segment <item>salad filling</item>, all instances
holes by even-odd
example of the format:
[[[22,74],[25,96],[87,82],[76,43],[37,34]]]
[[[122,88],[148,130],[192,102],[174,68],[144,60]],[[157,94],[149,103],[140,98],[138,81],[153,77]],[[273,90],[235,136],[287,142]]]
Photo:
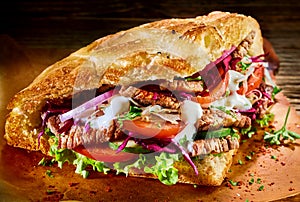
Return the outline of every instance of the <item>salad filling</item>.
[[[154,174],[163,184],[175,184],[178,179],[178,172],[175,165],[176,161],[188,161],[197,176],[198,172],[194,162],[206,155],[221,154],[238,148],[241,136],[246,131],[251,132],[251,127],[258,123],[264,123],[260,126],[266,127],[272,120],[269,109],[274,102],[274,97],[278,89],[268,78],[267,64],[263,59],[264,55],[253,57],[247,56],[247,50],[251,45],[254,36],[253,32],[237,47],[233,47],[204,69],[187,78],[174,78],[174,82],[161,79],[147,82],[136,83],[128,86],[108,86],[98,90],[95,98],[87,100],[74,108],[69,104],[63,107],[54,101],[47,101],[42,117],[42,125],[43,129],[39,135],[39,140],[45,133],[55,141],[50,152],[61,165],[67,161],[77,166],[76,172],[88,177],[85,169],[88,165],[99,172],[106,172],[111,169],[127,175],[131,169],[139,169],[144,172]],[[161,168],[163,162],[165,167]],[[64,103],[71,103],[69,100]]]

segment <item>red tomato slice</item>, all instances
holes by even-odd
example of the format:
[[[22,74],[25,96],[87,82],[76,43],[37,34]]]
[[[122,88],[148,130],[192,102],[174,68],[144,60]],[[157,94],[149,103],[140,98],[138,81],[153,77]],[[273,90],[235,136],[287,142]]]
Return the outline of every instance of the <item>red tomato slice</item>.
[[[87,157],[98,161],[107,162],[122,162],[138,158],[138,155],[133,153],[122,152],[122,151],[118,153],[114,150],[109,147],[108,144],[104,143],[102,144],[98,144],[97,147],[85,147],[81,145],[73,149],[74,151],[79,153]]]
[[[210,103],[218,99],[226,93],[226,89],[228,85],[229,79],[229,75],[230,74],[226,73],[224,79],[212,90],[211,90],[207,96],[201,96],[193,97],[192,100],[201,104],[202,107],[208,107]]]
[[[258,65],[257,67],[256,65],[254,72],[249,77],[247,81],[248,88],[245,91],[245,86],[241,86],[237,92],[239,94],[245,94],[259,87],[263,79],[264,73],[264,66],[262,65]]]
[[[173,138],[179,133],[181,128],[181,124],[172,124],[168,122],[164,121],[160,122],[147,122],[139,120],[124,120],[123,123],[122,129],[127,131],[134,132],[134,135],[139,138],[153,138],[151,137],[160,138]]]

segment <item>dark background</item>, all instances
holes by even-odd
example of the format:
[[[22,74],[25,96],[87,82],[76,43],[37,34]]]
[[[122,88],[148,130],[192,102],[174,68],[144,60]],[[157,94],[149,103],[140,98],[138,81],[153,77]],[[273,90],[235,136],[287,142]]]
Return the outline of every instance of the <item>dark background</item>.
[[[40,47],[38,46],[72,47],[76,48],[86,44],[102,36],[135,26],[143,23],[165,18],[180,17],[193,17],[206,14],[211,11],[218,10],[241,13],[255,17],[261,25],[265,36],[271,39],[275,38],[288,39],[290,35],[299,34],[299,28],[290,27],[293,22],[299,22],[300,14],[300,4],[298,0],[280,0],[264,1],[260,0],[244,1],[216,1],[202,0],[184,1],[180,0],[170,1],[163,1],[151,0],[147,1],[115,0],[105,1],[93,0],[83,1],[75,0],[71,1],[65,0],[61,1],[57,0],[37,1],[39,0],[9,0],[1,3],[0,11],[1,15],[0,24],[0,33],[9,35],[22,44],[29,46]],[[280,29],[274,33],[273,34],[272,29]],[[270,27],[270,24],[274,25],[277,27]],[[280,34],[280,36],[274,35],[275,34]]]
[[[17,44],[28,49],[43,49],[48,51],[52,49],[60,49],[69,50],[64,52],[60,57],[65,57],[68,53],[72,52],[82,47],[103,36],[159,19],[181,17],[194,17],[198,15],[203,15],[215,10],[234,12],[250,15],[257,19],[261,26],[263,36],[271,42],[275,49],[281,61],[281,68],[277,77],[277,82],[279,86],[283,88],[285,93],[294,107],[300,112],[300,11],[300,0],[263,0],[241,1],[234,0],[226,1],[216,0],[218,1],[201,0],[185,1],[181,0],[167,1],[150,0],[146,1],[116,0],[105,1],[93,0],[83,1],[75,0],[71,1],[67,0],[48,0],[44,1],[32,0],[11,0],[9,1],[1,1],[0,6],[0,36],[11,39]]]

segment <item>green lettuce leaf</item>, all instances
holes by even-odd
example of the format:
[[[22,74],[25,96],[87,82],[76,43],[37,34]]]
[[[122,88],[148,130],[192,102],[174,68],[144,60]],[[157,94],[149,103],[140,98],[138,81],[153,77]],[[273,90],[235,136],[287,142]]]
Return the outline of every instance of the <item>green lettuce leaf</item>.
[[[138,159],[134,162],[132,164],[124,163],[117,162],[113,164],[114,168],[115,169],[117,173],[116,174],[124,173],[127,177],[128,176],[130,169],[134,168],[141,169],[144,167],[146,161],[146,157],[142,154],[140,154]]]
[[[256,122],[261,126],[259,127],[264,127],[269,125],[269,124],[274,118],[274,114],[272,113],[268,113],[263,115],[262,119],[256,119]]]
[[[78,153],[76,153],[76,157],[78,157],[73,161],[73,165],[76,165],[76,168],[75,173],[82,175],[85,178],[87,178],[89,174],[89,172],[85,169],[89,166],[92,166],[93,170],[98,172],[102,172],[106,174],[110,169],[106,167],[104,163],[99,161],[94,160],[87,157]]]
[[[142,170],[146,173],[152,174],[158,177],[158,178],[163,184],[170,185],[176,184],[178,180],[178,171],[173,165],[175,161],[179,161],[179,157],[178,154],[171,154],[163,152],[158,156],[146,156],[142,154],[140,154],[139,159],[138,159],[134,162],[132,164],[128,164],[120,163],[118,162],[114,164],[114,168],[117,172],[117,174],[122,173],[123,173],[127,176],[130,170],[136,168]]]
[[[128,162],[118,162],[113,164],[115,170],[117,174],[123,173],[127,175],[131,169],[139,169],[144,172],[152,174],[158,177],[158,178],[163,184],[170,185],[176,184],[178,180],[178,170],[173,166],[174,162],[179,161],[179,155],[162,152],[163,153],[150,155],[140,154],[138,159],[132,163]],[[62,168],[64,163],[67,162],[76,166],[75,174],[76,173],[81,175],[85,178],[87,178],[89,174],[87,167],[92,167],[94,171],[106,173],[111,169],[106,166],[104,162],[97,161],[89,158],[74,151],[67,149],[62,149],[58,148],[58,139],[54,136],[50,135],[51,138],[54,138],[55,142],[50,149],[49,154],[54,157],[54,160],[58,163],[58,167]],[[116,147],[116,145],[111,145],[112,147]],[[43,160],[40,160],[41,164],[43,163]]]
[[[178,180],[178,171],[173,165],[175,161],[179,161],[179,159],[178,154],[174,154],[164,153],[164,152],[159,155],[161,156],[155,156],[156,163],[151,167],[147,166],[144,168],[144,172],[153,174],[158,177],[158,178],[163,184],[170,185],[176,184]]]

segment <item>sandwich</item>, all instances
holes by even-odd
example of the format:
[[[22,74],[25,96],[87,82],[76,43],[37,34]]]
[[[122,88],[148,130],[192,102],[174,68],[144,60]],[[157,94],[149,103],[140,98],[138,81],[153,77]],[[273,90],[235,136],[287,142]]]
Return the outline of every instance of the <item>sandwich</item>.
[[[30,85],[15,95],[8,104],[9,113],[6,120],[4,136],[8,145],[34,151],[40,151],[54,160],[60,168],[67,162],[76,166],[75,172],[87,177],[90,171],[123,173],[127,176],[154,178],[168,185],[184,183],[213,186],[221,185],[232,163],[233,157],[238,150],[241,139],[250,136],[259,125],[267,127],[272,118],[269,110],[275,102],[274,96],[279,91],[268,72],[268,63],[265,59],[267,55],[263,49],[263,40],[259,24],[252,17],[234,13],[220,12],[212,12],[207,15],[194,18],[162,20],[145,24],[98,39],[45,69]]]

